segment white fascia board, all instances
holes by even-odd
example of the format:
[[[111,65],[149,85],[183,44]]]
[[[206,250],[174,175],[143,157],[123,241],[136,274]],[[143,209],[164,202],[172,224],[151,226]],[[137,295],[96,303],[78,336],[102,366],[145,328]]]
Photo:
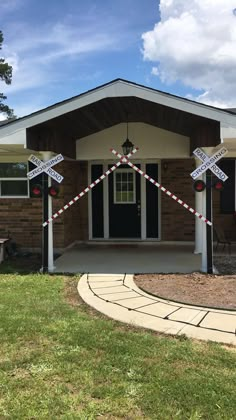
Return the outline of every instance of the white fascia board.
[[[206,118],[218,121],[229,126],[236,127],[236,115],[231,115],[224,111],[206,107],[202,104],[192,102],[180,97],[174,97],[168,94],[156,91],[146,87],[140,86],[124,81],[118,80],[89,92],[82,94],[78,97],[70,99],[64,103],[56,105],[51,108],[29,116],[18,121],[17,120],[5,126],[0,127],[0,139],[3,136],[21,129],[25,129],[44,122],[101,100],[107,98],[117,97],[134,96],[149,101],[196,115]]]
[[[236,127],[236,114],[235,116],[228,113],[223,110],[214,109],[200,103],[194,103],[183,98],[179,97],[174,97],[165,93],[152,91],[151,89],[139,86],[130,85],[132,89],[132,94],[128,95],[127,92],[127,83],[125,88],[124,84],[121,89],[123,95],[119,90],[119,95],[116,96],[136,96],[143,99],[182,111],[210,119]]]

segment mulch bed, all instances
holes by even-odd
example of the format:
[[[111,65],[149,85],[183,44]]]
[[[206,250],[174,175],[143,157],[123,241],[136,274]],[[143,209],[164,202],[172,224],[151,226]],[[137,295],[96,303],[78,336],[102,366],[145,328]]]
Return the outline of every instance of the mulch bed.
[[[215,266],[220,274],[216,275],[209,275],[200,273],[182,274],[145,274],[135,275],[134,280],[137,285],[144,290],[159,297],[176,301],[188,304],[201,305],[217,308],[234,309],[236,310],[236,273],[236,258],[234,257],[225,256],[215,258]]]

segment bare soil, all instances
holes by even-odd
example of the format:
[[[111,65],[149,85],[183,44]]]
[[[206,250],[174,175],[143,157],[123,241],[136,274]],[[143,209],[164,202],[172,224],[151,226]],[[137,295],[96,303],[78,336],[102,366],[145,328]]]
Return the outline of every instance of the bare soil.
[[[223,256],[225,257],[217,257],[215,260],[215,265],[219,273],[218,275],[209,275],[201,273],[181,274],[139,274],[135,275],[134,280],[139,287],[147,292],[160,297],[188,304],[201,305],[215,308],[232,309],[236,309],[236,273],[236,257]]]

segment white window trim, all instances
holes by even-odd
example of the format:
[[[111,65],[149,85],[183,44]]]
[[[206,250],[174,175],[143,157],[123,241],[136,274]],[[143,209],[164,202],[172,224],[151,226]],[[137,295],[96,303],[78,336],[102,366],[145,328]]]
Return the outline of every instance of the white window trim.
[[[16,198],[20,198],[24,199],[25,198],[29,198],[29,189],[30,191],[29,184],[29,180],[26,175],[26,177],[4,177],[0,178],[0,199],[7,199],[11,198],[15,199]],[[27,191],[28,191],[27,195],[6,195],[2,196],[1,190],[2,185],[1,184],[2,181],[27,181]],[[28,166],[28,162],[19,162],[22,163],[26,163],[27,165],[27,173],[29,169]],[[16,163],[14,162],[8,162],[11,163]]]
[[[114,172],[113,181],[113,200],[114,204],[121,205],[137,204],[136,203],[136,175],[133,169],[126,168],[122,169],[124,168],[120,169],[118,169]],[[131,201],[117,201],[116,198],[116,177],[118,173],[131,173],[133,177],[133,182],[132,180],[134,190],[133,191],[133,200]]]

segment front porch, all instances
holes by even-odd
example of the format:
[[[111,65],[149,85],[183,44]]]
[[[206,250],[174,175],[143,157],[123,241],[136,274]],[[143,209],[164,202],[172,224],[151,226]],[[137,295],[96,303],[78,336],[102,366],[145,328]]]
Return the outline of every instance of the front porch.
[[[201,254],[194,255],[194,244],[181,245],[163,244],[139,244],[135,243],[123,244],[117,242],[117,244],[90,244],[76,245],[67,251],[55,261],[55,273],[106,273],[125,273],[129,274],[138,273],[188,273],[197,271],[201,271]]]
[[[230,181],[224,193],[213,192],[213,223],[231,231],[236,227],[232,215],[235,210],[235,115],[229,111],[218,109],[161,92],[123,80],[116,80],[105,85],[5,125],[1,129],[0,165],[2,166],[0,215],[4,223],[4,230],[11,232],[15,242],[25,249],[40,250],[42,243],[42,214],[41,199],[36,200],[31,193],[33,185],[42,182],[40,175],[32,180],[27,180],[28,158],[31,152],[45,161],[58,152],[66,159],[55,168],[64,178],[57,201],[49,197],[49,210],[43,220],[50,220],[48,232],[49,252],[46,247],[44,266],[52,272],[53,264],[53,250],[62,252],[75,243],[123,240],[128,244],[131,240],[149,243],[153,241],[152,247],[133,246],[129,248],[108,245],[100,248],[87,247],[72,248],[56,261],[57,271],[70,272],[145,272],[189,272],[201,269],[200,256],[193,255],[193,250],[202,253],[204,226],[200,216],[206,213],[204,193],[195,193],[190,175],[199,163],[193,156],[192,152],[197,147],[204,147],[205,154],[210,155],[225,142],[230,152],[224,168],[229,175]],[[131,160],[131,167],[124,164],[113,172],[106,175],[117,160],[111,153],[111,147],[119,152],[122,144],[127,137],[140,149]],[[180,245],[166,248],[162,241],[179,244],[195,242],[195,246],[187,247]],[[158,189],[150,182],[139,176],[141,172],[159,183]],[[23,165],[24,177],[20,179],[14,168],[18,165]],[[133,163],[138,167],[136,173],[131,169]],[[193,212],[194,208],[199,215],[195,218]],[[7,179],[3,176],[8,168]],[[19,190],[23,184],[24,191]]]

